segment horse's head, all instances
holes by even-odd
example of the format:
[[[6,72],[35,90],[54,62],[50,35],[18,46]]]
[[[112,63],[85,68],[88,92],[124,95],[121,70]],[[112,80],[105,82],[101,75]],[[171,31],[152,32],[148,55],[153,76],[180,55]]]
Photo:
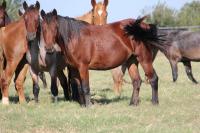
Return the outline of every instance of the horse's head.
[[[24,12],[23,17],[24,19],[27,32],[27,38],[28,40],[32,40],[36,37],[36,33],[39,25],[39,15],[40,3],[37,1],[35,5],[28,6],[26,2],[23,3],[23,7],[25,11],[25,14]]]
[[[103,4],[102,2],[96,3],[96,0],[91,0],[91,3],[93,7],[92,11],[93,17],[93,24],[98,25],[103,25],[107,23],[107,10],[108,0],[104,0]]]
[[[6,1],[2,1],[4,2],[0,5],[0,27],[5,26],[5,22],[6,14],[7,14],[6,11]]]
[[[56,42],[56,38],[58,31],[58,20],[57,20],[58,18],[56,9],[53,10],[53,11],[46,14],[44,10],[41,11],[41,15],[43,19],[42,24],[42,32],[44,39],[45,43],[45,47],[47,50],[51,50],[53,47],[53,46]]]

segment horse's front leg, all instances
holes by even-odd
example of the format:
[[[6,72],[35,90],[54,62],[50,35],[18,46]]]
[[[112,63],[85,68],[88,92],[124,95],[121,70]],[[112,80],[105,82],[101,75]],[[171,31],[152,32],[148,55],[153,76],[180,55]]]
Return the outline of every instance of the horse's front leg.
[[[56,66],[52,66],[51,71],[50,69],[51,83],[51,92],[53,97],[52,98],[53,102],[56,102],[54,103],[58,102],[58,94],[57,79],[57,75]]]
[[[81,84],[82,92],[84,96],[85,102],[85,106],[88,107],[91,105],[91,97],[90,93],[89,80],[89,70],[87,65],[83,64],[81,64],[79,68],[79,71],[81,80]]]
[[[177,61],[169,59],[169,60],[171,67],[172,71],[173,81],[174,82],[177,80],[178,76],[178,72]]]
[[[47,84],[46,77],[44,72],[40,72],[39,75],[39,76],[43,83],[44,88],[47,88]]]
[[[32,76],[33,86],[33,93],[35,102],[38,103],[39,101],[38,97],[39,95],[40,88],[38,84],[38,72],[33,71],[32,67],[30,70],[31,78]]]
[[[14,81],[15,83],[15,87],[18,93],[19,97],[19,102],[22,103],[25,101],[24,90],[23,84],[24,84],[26,76],[29,66],[28,64],[25,64],[20,67],[16,69],[15,73],[15,77]]]
[[[1,89],[3,98],[2,99],[2,104],[4,104],[8,105],[9,104],[9,100],[8,98],[9,94],[8,91],[12,76],[13,76],[15,71],[18,64],[21,59],[21,57],[19,60],[15,59],[16,60],[12,59],[14,60],[8,60],[7,63],[6,67],[3,73],[2,74],[1,83],[2,81],[2,87]]]
[[[63,89],[64,95],[66,100],[70,100],[71,99],[71,95],[70,90],[67,79],[62,69],[61,71],[59,68],[58,73],[58,77],[60,81],[61,85]]]

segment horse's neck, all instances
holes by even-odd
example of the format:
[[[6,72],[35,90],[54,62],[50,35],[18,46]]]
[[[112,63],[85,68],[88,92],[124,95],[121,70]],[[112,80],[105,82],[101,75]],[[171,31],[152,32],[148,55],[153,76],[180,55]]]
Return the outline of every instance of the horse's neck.
[[[92,10],[82,16],[76,17],[77,20],[81,20],[87,22],[91,24],[93,23],[92,18],[93,20],[92,14]]]

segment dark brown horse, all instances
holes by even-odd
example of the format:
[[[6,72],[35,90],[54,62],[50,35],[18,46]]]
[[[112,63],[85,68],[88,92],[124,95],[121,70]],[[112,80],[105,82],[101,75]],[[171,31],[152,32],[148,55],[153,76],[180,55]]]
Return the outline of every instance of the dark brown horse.
[[[133,105],[138,105],[139,101],[139,92],[141,80],[139,74],[138,69],[134,67],[137,65],[137,60],[141,64],[151,84],[152,88],[152,104],[158,104],[158,78],[156,73],[153,68],[152,63],[152,59],[151,46],[153,45],[163,50],[164,50],[164,46],[157,43],[159,39],[158,38],[155,27],[153,28],[149,25],[142,22],[144,18],[136,20],[128,19],[113,23],[101,26],[93,26],[89,24],[67,17],[62,17],[57,15],[57,12],[54,8],[53,12],[47,14],[43,11],[40,13],[43,19],[42,24],[42,29],[45,42],[46,46],[45,46],[48,50],[52,49],[55,43],[58,43],[62,50],[64,54],[66,63],[72,66],[77,73],[76,77],[79,84],[79,92],[81,96],[81,105],[89,106],[90,104],[89,70],[89,69],[96,70],[106,70],[111,69],[120,65],[124,63],[128,67],[129,73],[131,77],[134,88],[130,104]],[[131,65],[135,63],[135,65]]]
[[[38,29],[32,29],[28,27],[26,29],[26,26],[34,27],[31,25],[35,24],[38,25],[39,15],[39,10],[40,5],[37,1],[35,6],[31,5],[30,7],[27,7],[27,9],[22,17],[17,21],[7,25],[6,27],[1,28],[0,35],[0,46],[2,47],[5,58],[7,63],[5,69],[1,75],[1,86],[3,98],[2,101],[3,104],[9,104],[9,100],[8,97],[9,93],[8,92],[11,79],[16,69],[20,62],[23,58],[24,57],[27,50],[27,38],[31,39],[32,37],[33,39],[36,34],[31,31],[36,30]],[[25,99],[23,91],[23,87],[24,79],[28,69],[28,64],[23,64],[23,65],[19,74],[19,78],[18,83],[16,81],[16,87],[18,90],[19,98],[20,102],[26,101],[25,100]],[[37,11],[38,15],[34,15]],[[29,31],[31,32],[27,32],[27,30]],[[27,21],[30,20],[32,21]]]

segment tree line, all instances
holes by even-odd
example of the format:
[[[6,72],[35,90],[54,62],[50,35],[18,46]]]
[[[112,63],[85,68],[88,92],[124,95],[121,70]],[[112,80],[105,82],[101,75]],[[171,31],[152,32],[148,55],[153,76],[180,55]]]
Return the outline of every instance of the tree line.
[[[159,2],[156,6],[152,8],[150,12],[148,10],[144,9],[143,8],[142,14],[149,14],[150,16],[147,21],[151,23],[154,23],[161,27],[172,26],[193,26],[200,25],[200,1],[193,1],[189,3],[186,3],[180,10],[176,10],[172,8],[169,7],[165,2],[163,3]]]

